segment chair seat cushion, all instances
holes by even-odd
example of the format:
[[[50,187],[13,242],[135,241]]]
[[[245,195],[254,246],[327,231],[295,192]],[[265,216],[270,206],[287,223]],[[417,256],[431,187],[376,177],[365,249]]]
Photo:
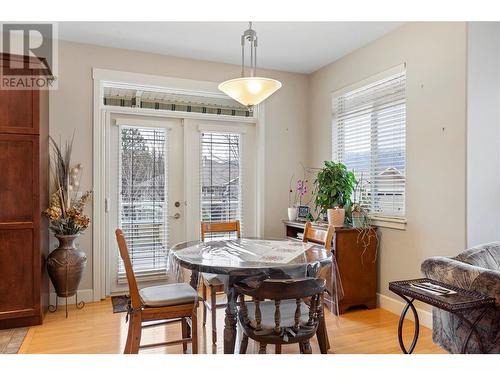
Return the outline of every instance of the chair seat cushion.
[[[280,327],[294,327],[294,319],[296,307],[296,300],[284,300],[280,302]],[[274,301],[264,301],[260,303],[261,317],[261,329],[273,329],[275,326],[275,322],[274,317],[276,308]],[[307,323],[309,319],[309,307],[303,302],[301,302],[301,311],[300,322],[302,326]],[[255,328],[255,302],[247,302],[248,317],[250,321],[250,325]]]
[[[208,284],[214,286],[218,285],[222,285],[224,284],[219,277],[220,276],[216,274],[206,273],[202,273],[203,278],[207,281]]]
[[[139,291],[140,296],[145,306],[154,307],[159,307],[179,305],[190,303],[194,303],[199,298],[197,293],[188,283],[176,283],[174,284],[170,284],[144,288]]]

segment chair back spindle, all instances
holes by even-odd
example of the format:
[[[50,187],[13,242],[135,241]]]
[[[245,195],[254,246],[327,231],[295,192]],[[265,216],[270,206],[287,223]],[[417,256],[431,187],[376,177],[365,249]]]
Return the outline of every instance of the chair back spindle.
[[[275,300],[275,313],[274,317],[275,323],[274,331],[276,335],[279,335],[281,332],[281,326],[280,328],[281,323],[280,304],[280,300]]]
[[[256,299],[254,301],[255,307],[255,311],[256,331],[261,330],[261,322],[262,316],[260,308],[260,301]]]
[[[296,333],[299,329],[301,312],[301,306],[302,300],[299,298],[297,298],[296,301],[296,308],[294,316],[294,324],[293,328]]]
[[[245,297],[244,295],[240,295],[240,311],[242,315],[244,320],[244,324],[248,324],[250,323],[250,319],[248,317],[248,310],[247,305],[245,301]]]

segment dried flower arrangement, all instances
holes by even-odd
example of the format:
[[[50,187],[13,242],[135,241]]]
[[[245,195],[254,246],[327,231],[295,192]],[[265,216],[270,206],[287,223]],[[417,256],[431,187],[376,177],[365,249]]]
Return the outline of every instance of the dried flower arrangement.
[[[57,235],[75,235],[84,231],[90,225],[90,218],[82,212],[91,199],[92,191],[86,191],[80,197],[79,190],[79,181],[81,176],[82,168],[80,164],[70,167],[72,150],[74,135],[71,141],[65,143],[64,151],[50,136],[50,143],[52,147],[51,160],[51,166],[54,178],[54,185],[55,191],[52,195],[50,205],[43,213],[47,217],[50,222],[50,229]]]

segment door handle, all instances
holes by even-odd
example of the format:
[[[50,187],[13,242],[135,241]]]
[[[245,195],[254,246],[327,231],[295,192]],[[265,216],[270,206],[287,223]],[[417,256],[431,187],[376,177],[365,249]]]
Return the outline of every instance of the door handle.
[[[177,213],[173,215],[169,215],[168,217],[174,219],[180,219],[181,215],[180,213]]]

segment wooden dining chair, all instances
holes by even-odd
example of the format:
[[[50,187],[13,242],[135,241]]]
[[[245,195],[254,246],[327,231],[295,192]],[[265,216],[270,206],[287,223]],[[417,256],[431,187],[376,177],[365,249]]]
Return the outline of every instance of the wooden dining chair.
[[[224,283],[215,274],[203,273],[202,278],[203,315],[203,324],[205,327],[206,323],[207,309],[209,309],[211,314],[212,330],[212,343],[215,345],[217,341],[216,318],[216,309],[225,307],[226,303],[217,304],[216,298],[218,293],[224,292]],[[206,233],[236,233],[237,238],[241,238],[240,221],[237,220],[232,222],[201,222],[201,241],[205,241]],[[210,291],[210,303],[207,299],[207,287]]]
[[[261,282],[239,283],[235,284],[235,290],[239,299],[238,319],[243,331],[239,354],[246,354],[249,337],[259,343],[259,354],[266,354],[266,348],[268,344],[275,344],[275,354],[280,354],[282,345],[291,344],[299,344],[300,353],[312,354],[310,339],[315,335],[323,315],[322,295],[325,289],[325,281],[317,278],[304,278],[300,279],[267,279]],[[245,296],[252,297],[251,302],[245,300]]]
[[[311,222],[306,222],[304,230],[303,239],[304,243],[312,242],[321,245],[329,252],[331,251],[333,238],[335,230],[334,226],[329,224],[325,231],[325,229],[312,227]],[[332,302],[333,291],[331,290],[332,280],[330,269],[324,268],[319,271],[318,277],[326,281],[326,286],[325,290],[327,294],[322,296],[322,300],[326,299],[328,303]],[[323,342],[326,347],[322,351],[330,349],[330,345],[326,329],[326,323],[323,316],[320,322],[320,326],[317,331],[318,341]]]
[[[193,355],[198,353],[197,329],[197,320],[198,294],[188,283],[179,283],[143,288],[139,290],[133,270],[125,237],[121,229],[116,229],[115,233],[121,257],[124,263],[131,301],[129,305],[128,314],[129,322],[127,340],[125,345],[124,354],[137,354],[139,349],[182,344],[184,354],[187,350],[187,344],[191,342]],[[140,346],[142,329],[160,325],[181,322],[182,339],[168,342],[156,343]],[[188,318],[191,322],[191,338],[188,332]],[[154,322],[147,324],[143,325],[144,322]]]
[[[306,222],[303,235],[303,242],[306,243],[311,242],[322,245],[327,251],[331,250],[333,235],[335,230],[333,225],[328,225],[327,229],[320,229],[312,227],[311,222]]]

